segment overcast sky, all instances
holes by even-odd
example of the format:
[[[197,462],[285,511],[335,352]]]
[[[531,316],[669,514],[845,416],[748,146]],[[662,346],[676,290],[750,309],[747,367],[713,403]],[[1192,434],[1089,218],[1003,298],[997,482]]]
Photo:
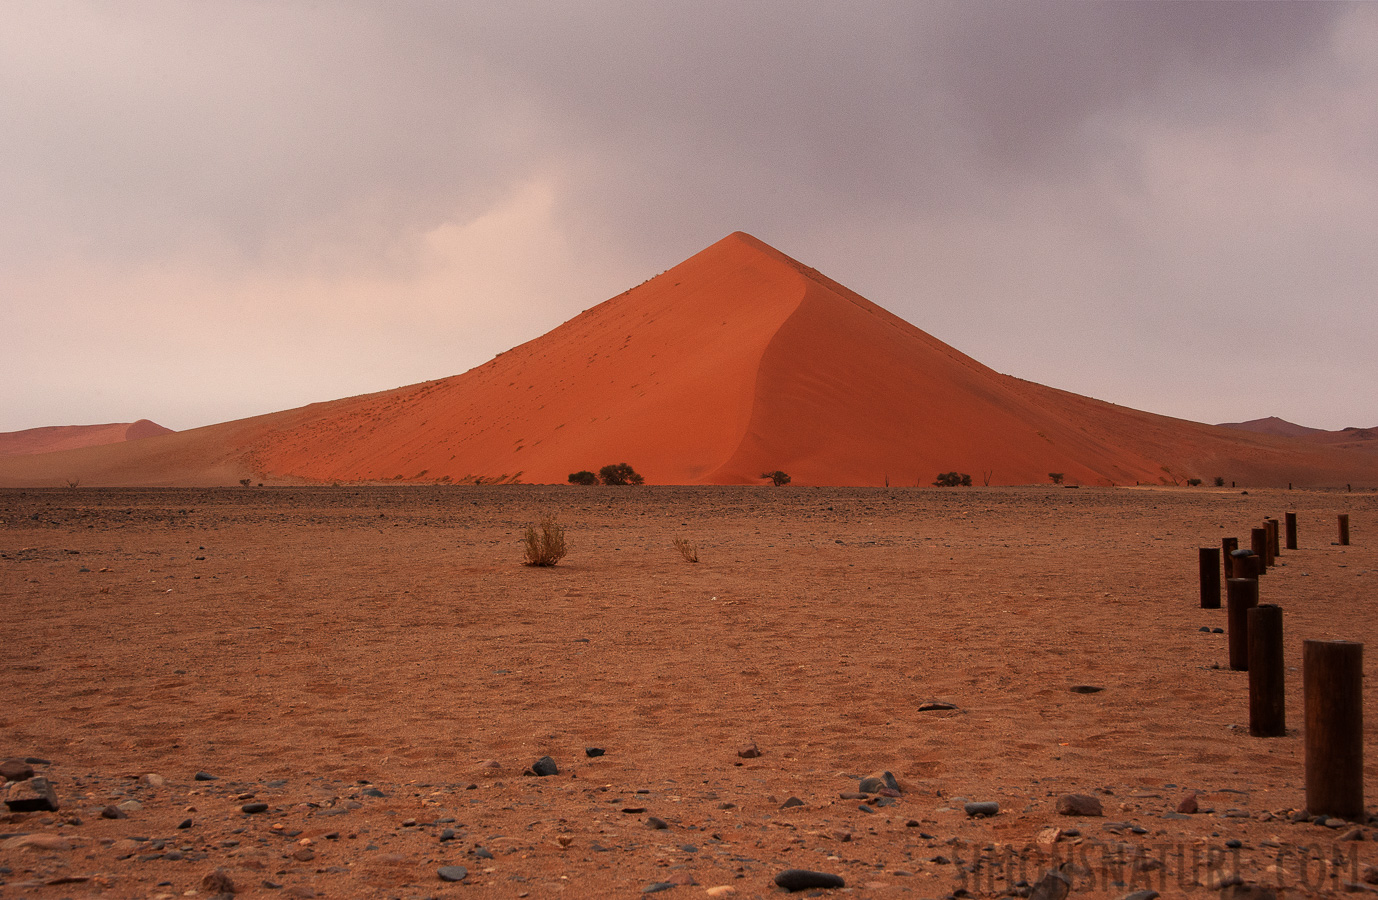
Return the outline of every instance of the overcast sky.
[[[0,431],[148,418],[179,430],[460,373],[673,265],[736,229],[750,232],[1001,372],[1141,409],[1212,423],[1275,415],[1313,427],[1378,426],[1378,3],[912,2],[527,2],[287,0],[5,0],[0,23]]]

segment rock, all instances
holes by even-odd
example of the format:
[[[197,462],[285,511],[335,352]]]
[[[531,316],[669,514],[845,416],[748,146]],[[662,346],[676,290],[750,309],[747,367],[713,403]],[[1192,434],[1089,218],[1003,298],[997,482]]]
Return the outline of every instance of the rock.
[[[1254,884],[1232,884],[1223,888],[1220,893],[1221,900],[1277,900],[1277,891],[1272,887]]]
[[[242,805],[241,811],[246,814],[256,814],[264,812],[268,810],[268,804],[264,802],[253,802]]]
[[[644,887],[641,892],[646,894],[662,892],[673,888],[677,885],[672,882],[657,882]]]
[[[879,776],[868,776],[860,779],[858,790],[866,794],[873,794],[878,793],[887,786],[883,778]]]
[[[760,757],[762,753],[755,743],[753,742],[737,750],[737,754],[740,758],[747,759],[752,759]]]
[[[209,781],[218,780],[219,777],[203,771],[197,771],[194,776],[194,781]]]
[[[832,832],[832,836],[839,842],[851,842],[853,838],[853,834],[851,831],[843,829],[837,829]]]
[[[896,797],[902,793],[899,783],[893,773],[887,770],[882,773],[882,778],[885,784],[885,788],[894,792]]]
[[[846,886],[843,877],[834,874],[815,871],[798,869],[788,869],[777,874],[774,880],[776,885],[791,892],[820,888],[841,888]]]
[[[305,862],[314,860],[315,854],[311,848],[307,847],[302,847],[291,854],[292,858],[300,862]]]
[[[101,818],[114,820],[127,818],[125,811],[114,805],[108,805],[101,810],[100,815]]]
[[[193,825],[193,819],[187,818],[180,822],[177,827],[179,829],[190,829]]]
[[[56,811],[61,807],[52,787],[45,777],[33,777],[26,780],[13,783],[8,785],[5,802],[11,812]]]
[[[585,750],[586,757],[592,758],[604,756],[606,749],[597,747],[586,747]]]
[[[991,817],[997,815],[999,811],[999,806],[998,802],[992,801],[977,801],[965,803],[964,810],[969,817]]]
[[[646,823],[647,827],[656,830],[664,830],[669,828],[668,822],[656,816],[651,816],[647,818]]]
[[[484,847],[478,846],[473,849],[472,854],[476,859],[485,859],[490,860],[495,858],[492,853]]]
[[[1039,831],[1035,838],[1035,844],[1042,846],[1051,846],[1056,844],[1062,838],[1063,834],[1062,829],[1055,827],[1046,827]]]
[[[126,814],[142,810],[142,805],[139,801],[131,799],[122,802],[117,805],[117,808]]]
[[[791,796],[784,801],[780,808],[784,809],[804,806],[805,804],[803,800],[795,796]]]
[[[1156,900],[1160,896],[1158,892],[1149,889],[1145,889],[1132,892],[1123,896],[1120,900]]]
[[[463,866],[453,865],[449,866],[444,866],[438,869],[437,874],[440,880],[447,882],[453,883],[462,881],[467,878],[468,872],[467,868]]]
[[[1103,816],[1103,810],[1101,802],[1093,796],[1081,794],[1068,794],[1059,798],[1056,804],[1056,811],[1062,815],[1072,816],[1093,817]]]
[[[140,781],[149,786],[155,788],[161,788],[165,786],[166,782],[162,776],[154,773],[149,773],[141,776]]]
[[[1363,829],[1359,827],[1353,827],[1339,837],[1338,841],[1361,841],[1365,840],[1365,835]]]
[[[730,896],[736,893],[736,889],[728,885],[720,885],[707,888],[705,894],[710,897],[719,897]]]
[[[1048,870],[1033,887],[1028,900],[1065,900],[1071,890],[1071,884],[1066,875],[1056,870]]]
[[[443,829],[439,836],[439,842],[446,842],[454,840],[456,836],[456,832],[454,828],[448,828]]]
[[[71,850],[73,845],[59,835],[42,833],[36,833],[12,837],[0,843],[0,850],[13,851],[58,852]]]
[[[1177,805],[1176,810],[1179,814],[1191,815],[1199,812],[1199,805],[1196,792],[1184,795]]]
[[[844,791],[839,794],[840,799],[849,800],[866,800],[869,794],[857,791]]]
[[[213,894],[234,894],[237,889],[230,875],[222,868],[217,868],[203,877],[200,886],[201,890]]]
[[[1100,692],[1105,689],[1100,686],[1081,684],[1083,685],[1075,685],[1069,688],[1070,692],[1080,694],[1091,694]]]
[[[928,699],[921,702],[918,707],[918,711],[945,711],[957,709],[956,703],[935,699]]]
[[[0,778],[10,782],[17,782],[27,780],[34,776],[34,771],[31,765],[21,759],[11,758],[0,762]]]
[[[547,755],[542,757],[532,764],[530,771],[535,775],[540,777],[551,776],[559,774],[559,770],[557,765],[553,758]]]

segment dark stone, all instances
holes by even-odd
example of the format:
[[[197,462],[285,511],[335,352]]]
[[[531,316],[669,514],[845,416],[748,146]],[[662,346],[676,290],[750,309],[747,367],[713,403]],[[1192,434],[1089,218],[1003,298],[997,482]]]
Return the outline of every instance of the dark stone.
[[[127,818],[127,814],[117,806],[112,805],[108,805],[100,811],[100,817],[106,819],[122,819]]]
[[[1207,634],[1211,633],[1211,626],[1200,626],[1199,631]]]
[[[16,782],[26,780],[34,776],[34,771],[31,765],[21,759],[11,758],[0,762],[0,778],[10,782]]]
[[[268,811],[268,804],[264,802],[253,802],[245,804],[241,807],[241,811],[247,814],[256,814]]]
[[[1059,871],[1050,870],[1035,884],[1029,896],[1029,900],[1064,900],[1070,892],[1071,886],[1069,879]]]
[[[11,812],[57,811],[60,805],[51,784],[44,777],[33,777],[24,781],[9,784],[5,802]]]
[[[945,711],[958,709],[955,703],[934,699],[929,699],[920,703],[918,707],[918,711]]]
[[[483,846],[474,847],[472,854],[475,858],[482,859],[486,859],[490,860],[494,858],[493,854]]]
[[[737,754],[740,758],[747,759],[752,759],[760,757],[763,754],[754,742],[739,749]]]
[[[643,894],[656,893],[672,889],[677,885],[671,882],[658,882],[649,885],[641,890]]]
[[[182,821],[177,827],[180,829],[190,829],[193,825],[193,820],[189,818]]]
[[[782,809],[798,807],[801,807],[805,805],[803,800],[794,796],[790,796],[781,806]]]
[[[776,885],[791,892],[813,889],[821,889],[841,888],[845,886],[845,882],[842,877],[834,874],[815,871],[798,869],[788,869],[777,874],[774,880]]]
[[[1224,634],[1225,630],[1220,627],[1215,627],[1211,629],[1213,634]]]
[[[203,877],[200,885],[202,891],[212,894],[233,894],[236,890],[235,884],[228,872],[221,868],[217,868]]]
[[[585,747],[585,755],[590,758],[599,757],[603,756],[605,753],[605,749],[597,747]]]
[[[858,790],[864,793],[871,794],[878,793],[887,786],[883,778],[876,776],[868,776],[860,779]]]
[[[387,795],[382,791],[376,788],[370,787],[364,789],[361,793],[365,796],[373,798],[385,798]]]
[[[668,824],[665,820],[655,816],[649,816],[646,821],[646,826],[654,830],[662,830],[670,828]]]
[[[198,771],[194,776],[194,781],[209,781],[218,780],[219,777],[203,771]]]
[[[31,765],[38,765],[47,766],[52,764],[50,760],[34,756],[27,756],[23,761]]]
[[[1090,817],[1103,816],[1103,809],[1099,800],[1092,796],[1081,794],[1068,794],[1059,798],[1056,804],[1056,810],[1060,815]]]
[[[453,883],[463,881],[468,876],[468,870],[463,866],[451,865],[453,866],[444,866],[438,869],[437,874],[440,880]]]
[[[442,842],[446,842],[454,840],[456,836],[456,831],[452,828],[446,828],[439,834],[439,840]]]
[[[1084,694],[1091,694],[1103,691],[1103,687],[1091,685],[1075,685],[1068,689],[1073,693]]]
[[[967,815],[971,817],[991,817],[997,815],[999,811],[999,806],[998,802],[992,801],[977,801],[965,803],[964,809]]]
[[[898,794],[902,793],[899,783],[893,773],[887,770],[881,774],[886,788]]]
[[[548,755],[540,758],[531,766],[531,770],[535,775],[540,777],[551,776],[559,774],[557,763]]]

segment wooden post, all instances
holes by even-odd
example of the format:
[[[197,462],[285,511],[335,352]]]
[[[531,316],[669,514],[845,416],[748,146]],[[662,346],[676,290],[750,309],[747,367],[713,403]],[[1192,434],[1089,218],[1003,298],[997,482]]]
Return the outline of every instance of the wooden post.
[[[1233,559],[1231,555],[1234,550],[1238,549],[1238,539],[1233,537],[1222,538],[1222,549],[1224,577],[1227,578],[1234,577]]]
[[[1233,577],[1257,580],[1259,560],[1252,550],[1242,549],[1231,552]]]
[[[1350,542],[1349,531],[1349,518],[1348,514],[1341,514],[1338,516],[1339,538],[1339,544],[1342,546],[1348,546]]]
[[[1227,631],[1230,668],[1237,671],[1248,671],[1249,663],[1248,611],[1258,605],[1259,583],[1256,579],[1246,578],[1234,578],[1227,581]]]
[[[1362,642],[1305,640],[1303,662],[1305,714],[1305,771],[1307,811],[1314,815],[1329,815],[1360,821],[1364,815],[1363,775]]]
[[[1297,514],[1293,512],[1289,512],[1285,514],[1286,526],[1286,550],[1297,550]]]
[[[1266,573],[1268,547],[1267,528],[1253,528],[1251,532],[1251,548],[1258,559],[1258,572],[1260,576]]]
[[[1268,517],[1264,523],[1268,533],[1268,564],[1270,567],[1275,565],[1275,561],[1280,552],[1279,529],[1279,522],[1274,518]]]
[[[1199,548],[1200,605],[1201,609],[1219,609],[1221,605],[1221,575],[1220,548]]]
[[[1263,604],[1247,611],[1248,647],[1248,664],[1250,688],[1250,734],[1259,737],[1285,737],[1285,668],[1283,650],[1282,608],[1273,604]]]

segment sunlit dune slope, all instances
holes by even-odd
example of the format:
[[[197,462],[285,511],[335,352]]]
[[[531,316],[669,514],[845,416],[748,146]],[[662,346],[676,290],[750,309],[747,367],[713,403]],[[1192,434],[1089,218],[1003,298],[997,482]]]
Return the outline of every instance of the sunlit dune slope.
[[[449,378],[128,444],[0,461],[0,484],[49,484],[77,476],[86,484],[220,484],[238,481],[564,482],[571,472],[627,461],[651,483],[760,483],[763,472],[784,469],[800,484],[866,485],[930,483],[940,471],[968,472],[976,484],[1046,483],[1053,471],[1075,484],[1175,483],[1218,476],[1250,484],[1378,484],[1378,448],[1360,441],[1340,446],[1187,422],[1123,408],[999,374],[749,235],[736,232],[672,269],[467,373]]]

